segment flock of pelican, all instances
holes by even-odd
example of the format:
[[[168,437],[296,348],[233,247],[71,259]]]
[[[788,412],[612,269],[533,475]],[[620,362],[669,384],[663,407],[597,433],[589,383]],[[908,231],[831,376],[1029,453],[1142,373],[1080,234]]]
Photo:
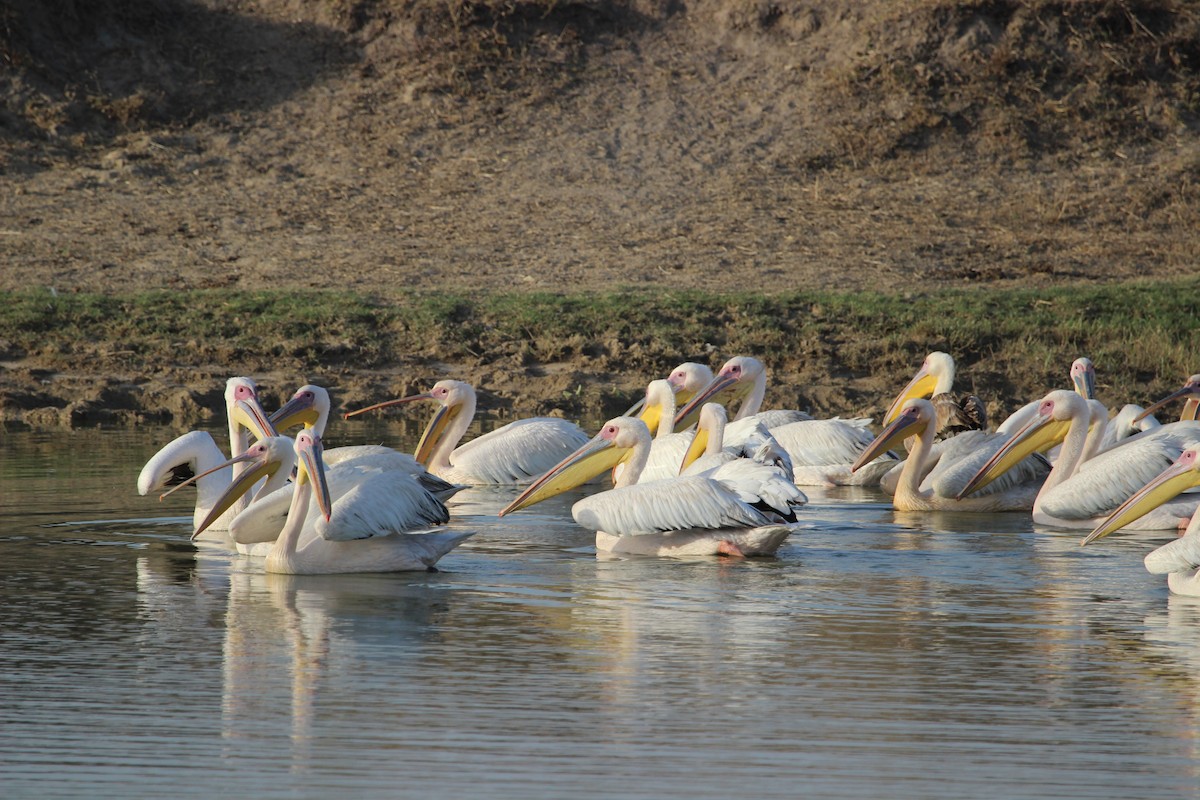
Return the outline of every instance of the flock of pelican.
[[[514,486],[515,497],[499,514],[505,516],[610,473],[612,483],[573,504],[576,523],[594,532],[598,551],[659,556],[771,556],[799,525],[807,499],[801,486],[876,485],[903,511],[1029,512],[1038,525],[1089,530],[1084,545],[1122,528],[1183,533],[1145,558],[1148,571],[1167,574],[1171,592],[1200,596],[1200,374],[1148,408],[1128,404],[1113,415],[1095,397],[1095,368],[1086,357],[1075,360],[1068,375],[1072,389],[1054,389],[990,429],[982,400],[952,395],[956,363],[947,353],[933,352],[897,396],[876,435],[869,419],[816,419],[802,410],[762,409],[767,387],[766,367],[752,356],[732,357],[716,373],[692,361],[649,383],[644,398],[628,412],[603,424],[594,437],[566,420],[546,417],[523,419],[463,442],[476,412],[476,393],[466,382],[442,379],[424,393],[378,403],[345,417],[424,400],[437,406],[412,456],[384,446],[323,447],[332,404],[325,388],[306,384],[272,415],[263,409],[253,379],[230,378],[225,394],[231,456],[227,458],[210,433],[190,432],[169,443],[148,461],[137,480],[140,495],[196,487],[193,538],[214,530],[245,555],[263,558],[266,571],[298,574],[427,570],[473,533],[446,529],[455,494],[469,485]],[[1162,424],[1152,414],[1183,399],[1180,420]]]

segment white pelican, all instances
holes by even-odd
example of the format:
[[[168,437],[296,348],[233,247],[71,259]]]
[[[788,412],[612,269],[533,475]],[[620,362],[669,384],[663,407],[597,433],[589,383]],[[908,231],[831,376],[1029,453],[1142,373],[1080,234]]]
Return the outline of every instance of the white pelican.
[[[951,393],[956,372],[956,365],[953,357],[943,351],[933,351],[926,356],[921,367],[892,403],[885,415],[883,424],[888,425],[899,415],[901,407],[908,399],[929,398],[937,411],[936,433],[941,434],[963,430],[983,430],[987,428],[987,413],[983,403],[976,395],[966,395],[956,400]]]
[[[347,461],[366,459],[373,465],[387,469],[394,469],[411,474],[430,492],[443,501],[448,500],[463,487],[446,481],[430,472],[411,455],[383,445],[356,445],[331,448],[323,452],[325,467],[332,467]],[[323,440],[331,411],[331,401],[328,391],[319,386],[308,384],[297,390],[288,401],[268,417],[277,430],[282,433],[297,425],[313,429]],[[279,510],[281,523],[286,513],[286,502]]]
[[[1179,455],[1184,446],[1178,438],[1169,436],[1141,439],[1134,437],[1108,451],[1086,458],[1096,442],[1102,438],[1108,415],[1073,391],[1057,390],[1046,395],[1038,404],[1037,414],[1011,437],[965,486],[960,496],[976,490],[1007,470],[1021,458],[1058,442],[1062,443],[1061,452],[1033,505],[1034,523],[1067,528],[1093,527]],[[1139,529],[1176,528],[1181,514],[1165,506],[1135,522],[1132,527]]]
[[[1081,543],[1085,545],[1123,527],[1128,527],[1130,522],[1172,500],[1185,491],[1200,484],[1200,443],[1193,443],[1166,469],[1129,498],[1087,536]],[[1145,557],[1144,562],[1148,571],[1154,574],[1167,574],[1169,591],[1176,594],[1200,597],[1200,506],[1191,513],[1190,519],[1180,518],[1180,527],[1186,525],[1182,536],[1156,549]]]
[[[177,438],[160,449],[143,467],[138,478],[138,493],[143,496],[175,486],[200,473],[207,473],[227,459],[209,432],[192,431]],[[240,376],[228,379],[224,393],[228,423],[230,447],[233,455],[243,452],[249,444],[251,432],[257,439],[272,436],[275,432],[259,402],[255,382],[249,378]],[[193,519],[194,528],[206,517],[220,493],[242,470],[240,466],[227,468],[223,473],[206,475],[203,480],[196,481],[197,495]],[[226,530],[229,521],[249,503],[247,498],[223,516],[209,524],[214,530]]]
[[[1086,400],[1095,400],[1095,368],[1093,363],[1088,357],[1081,357],[1074,360],[1068,373],[1074,392]],[[1008,436],[1025,425],[1036,416],[1040,401],[1033,401],[1023,406],[1003,421],[995,430]]]
[[[695,432],[682,460],[678,473],[685,475],[706,473],[725,464],[745,459],[777,467],[785,479],[794,484],[793,469],[790,458],[766,428],[759,423],[747,434],[741,437],[739,445],[726,447],[724,443],[727,424],[727,413],[723,406],[709,402],[702,407]]]
[[[803,495],[772,468],[764,466],[759,477],[739,481],[701,476],[688,476],[637,484],[650,449],[651,437],[645,424],[634,417],[618,417],[606,423],[597,435],[532,484],[499,514],[504,515],[572,488],[622,461],[627,464],[615,488],[575,502],[571,512],[577,523],[596,532],[596,546],[599,551],[673,556],[718,555],[752,556],[773,554],[795,527],[790,521]]]
[[[680,404],[685,403],[701,389],[708,385],[713,380],[713,374],[710,368],[703,364],[695,362],[685,362],[672,369],[666,380],[671,386],[675,394],[675,403]],[[638,416],[646,401],[645,395],[624,414],[627,416]],[[651,430],[651,434],[655,433],[655,428],[644,418]]]
[[[443,380],[436,383],[429,392],[380,403],[346,414],[347,417],[390,406],[420,400],[432,400],[442,405],[429,423],[418,444],[415,456],[432,473],[450,482],[468,484],[526,484],[547,470],[565,455],[588,440],[588,435],[575,425],[562,419],[543,417],[530,418],[516,421],[455,447],[471,423],[476,410],[476,394],[469,384],[454,380]]]
[[[1180,421],[1194,421],[1200,419],[1200,374],[1196,374],[1189,377],[1183,386],[1179,389],[1147,407],[1132,422],[1140,422],[1157,410],[1180,398],[1187,398],[1179,418]]]
[[[692,431],[674,432],[673,425],[676,407],[673,387],[668,380],[657,380],[649,382],[639,418],[654,436],[649,454],[639,480],[645,482],[673,477],[679,474],[681,461],[695,435]],[[627,464],[617,464],[613,471],[614,483],[626,468]]]
[[[1098,451],[1106,450],[1122,441],[1139,433],[1159,428],[1163,425],[1153,416],[1148,416],[1145,408],[1135,404],[1126,404],[1109,420],[1103,437],[1099,443]]]
[[[677,413],[675,423],[675,430],[684,430],[697,422],[700,408],[707,402],[716,402],[731,410],[733,403],[739,403],[733,419],[739,421],[753,416],[769,430],[792,422],[812,420],[811,415],[803,411],[783,409],[760,411],[766,392],[766,368],[759,360],[749,356],[738,356],[727,360],[712,381],[695,393]]]
[[[372,475],[351,474],[350,488],[336,497],[327,480],[321,456],[320,437],[311,430],[302,430],[293,441],[285,437],[268,437],[241,457],[249,466],[245,475],[261,477],[278,472],[290,473],[294,465],[296,475],[286,522],[266,555],[265,569],[269,572],[305,574],[431,570],[442,556],[470,536],[472,532],[428,531],[432,527],[445,522],[448,516],[443,505],[422,489],[412,476],[377,470]],[[251,484],[250,477],[229,487],[209,516],[219,515],[221,507],[231,505]],[[309,514],[312,499],[322,512],[313,519]],[[358,473],[358,469],[351,462],[341,467],[341,472]],[[380,477],[388,482],[384,488],[373,484]],[[237,518],[230,531],[237,541]]]
[[[907,399],[896,412],[895,418],[863,452],[852,468],[858,470],[882,453],[913,436],[916,441],[902,467],[893,495],[893,507],[901,511],[950,510],[990,512],[1031,510],[1039,488],[1050,469],[1043,460],[1041,470],[1031,469],[1029,479],[991,493],[959,499],[940,482],[936,473],[930,473],[930,481],[922,482],[927,470],[925,466],[932,453],[936,432],[937,412],[932,402],[921,398]],[[996,450],[1006,438],[979,431],[966,431],[943,443],[946,447],[939,461],[939,467],[946,468],[946,464],[954,459],[953,443],[957,442],[967,450],[968,457],[993,442]]]
[[[869,429],[870,419],[839,419],[815,420],[802,412],[780,412],[781,415],[802,414],[802,419],[777,425],[770,416],[776,412],[755,413],[761,404],[766,386],[765,368],[759,360],[747,356],[740,356],[731,359],[723,366],[712,383],[699,392],[676,414],[676,426],[686,425],[697,418],[703,403],[719,402],[728,409],[729,404],[745,398],[734,420],[751,419],[761,421],[787,453],[792,462],[796,485],[877,485],[880,478],[897,460],[893,453],[883,453],[871,467],[852,474],[851,465],[874,437]],[[726,445],[736,444],[731,431],[726,429]]]

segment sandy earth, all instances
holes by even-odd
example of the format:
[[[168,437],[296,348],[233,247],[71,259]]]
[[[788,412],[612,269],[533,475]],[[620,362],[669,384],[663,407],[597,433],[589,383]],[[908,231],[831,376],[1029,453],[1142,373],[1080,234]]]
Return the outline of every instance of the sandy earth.
[[[367,0],[154,0],[131,10],[118,1],[16,0],[0,11],[0,253],[0,288],[118,293],[150,288],[337,287],[387,295],[427,289],[590,291],[649,285],[776,291],[812,288],[920,290],[943,285],[1039,285],[1194,274],[1200,218],[1200,22],[1192,4],[1166,2],[998,3],[700,0],[693,2],[454,2]],[[64,378],[52,392],[30,354],[7,353],[0,381],[8,387],[7,419],[80,422],[90,416],[62,411],[89,383]],[[197,375],[192,399],[211,397],[213,376]],[[163,364],[163,382],[182,380]],[[40,403],[59,411],[30,415]]]

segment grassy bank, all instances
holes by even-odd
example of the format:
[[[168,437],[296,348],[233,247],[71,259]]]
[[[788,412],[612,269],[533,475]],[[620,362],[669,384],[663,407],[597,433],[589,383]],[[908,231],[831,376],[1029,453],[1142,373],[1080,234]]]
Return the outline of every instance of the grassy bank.
[[[38,400],[19,400],[22,375],[45,382],[45,373],[93,372],[111,387],[123,381],[144,384],[158,374],[209,376],[282,371],[333,384],[358,383],[352,394],[386,393],[400,380],[418,385],[446,373],[476,380],[523,413],[557,408],[576,417],[611,413],[645,382],[685,359],[717,364],[732,354],[753,353],[769,363],[775,382],[769,401],[800,404],[825,413],[868,413],[881,408],[931,349],[947,350],[959,360],[959,389],[975,391],[1002,411],[1064,383],[1070,360],[1084,354],[1096,361],[1103,397],[1110,405],[1147,400],[1173,388],[1200,366],[1200,279],[1047,289],[946,290],[911,296],[880,293],[708,294],[694,291],[564,296],[514,293],[473,297],[438,294],[375,296],[330,292],[155,292],[107,296],[30,291],[5,294],[0,309],[0,357],[18,368],[5,371],[0,400],[27,408]],[[214,389],[192,386],[201,403]]]

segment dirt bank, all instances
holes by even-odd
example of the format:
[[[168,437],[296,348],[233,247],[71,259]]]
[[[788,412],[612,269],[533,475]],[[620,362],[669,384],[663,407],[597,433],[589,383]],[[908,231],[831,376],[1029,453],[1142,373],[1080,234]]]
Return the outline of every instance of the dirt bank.
[[[387,295],[427,289],[584,291],[651,285],[722,289],[881,288],[908,291],[947,285],[1009,286],[1176,276],[1194,272],[1200,205],[1200,14],[1192,3],[1160,1],[955,3],[925,0],[618,2],[364,0],[155,0],[132,7],[116,0],[15,0],[0,11],[1,290],[122,293],[149,288],[340,287]],[[140,374],[97,379],[88,364],[50,369],[29,353],[8,353],[0,377],[22,418],[37,424],[94,420],[99,395],[128,385],[119,403],[140,415],[182,385],[188,396],[172,419],[207,401],[232,364],[179,376],[167,362]],[[332,375],[352,397],[373,387],[371,376]],[[488,372],[489,353],[461,367],[476,379]]]

